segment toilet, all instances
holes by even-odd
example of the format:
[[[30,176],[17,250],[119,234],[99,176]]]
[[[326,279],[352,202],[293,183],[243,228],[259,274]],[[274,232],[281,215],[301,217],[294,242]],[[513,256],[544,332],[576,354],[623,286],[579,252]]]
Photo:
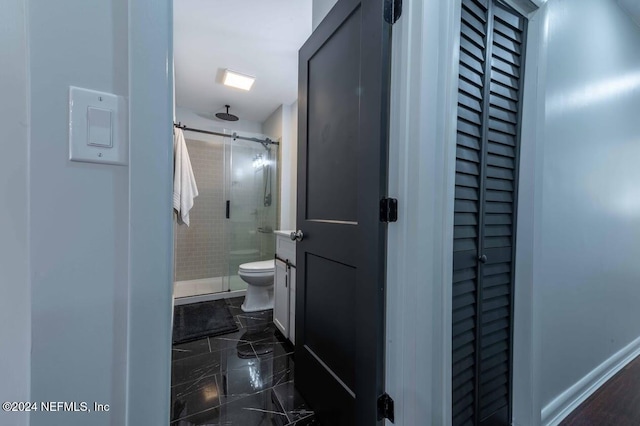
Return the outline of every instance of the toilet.
[[[254,312],[264,310],[273,309],[273,291],[275,264],[275,259],[270,260],[246,263],[239,265],[238,275],[248,284],[244,302],[240,308],[245,312]]]

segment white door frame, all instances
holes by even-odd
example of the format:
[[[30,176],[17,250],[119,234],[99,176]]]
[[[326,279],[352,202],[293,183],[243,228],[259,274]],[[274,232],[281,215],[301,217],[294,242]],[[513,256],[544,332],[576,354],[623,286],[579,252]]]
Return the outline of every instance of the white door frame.
[[[393,28],[390,150],[389,165],[389,196],[399,198],[399,221],[389,226],[387,272],[386,390],[395,401],[395,425],[430,424],[447,426],[451,424],[451,345],[453,224],[455,176],[455,161],[461,0],[434,1],[405,1],[402,16]],[[543,0],[503,0],[530,19],[526,62],[527,76],[524,88],[519,204],[516,256],[516,288],[514,306],[514,372],[513,417],[515,425],[539,426],[541,409],[538,379],[540,347],[533,321],[533,270],[535,228],[533,207],[540,208],[539,188],[534,188],[535,178],[541,171],[541,155],[537,132],[544,117],[544,101],[537,91],[544,86],[544,75],[538,73],[538,64],[545,47],[539,47],[544,24],[544,15],[538,12]]]
[[[449,425],[451,421],[451,282],[453,227],[453,198],[455,170],[456,107],[461,0],[406,0],[402,18],[394,26],[389,179],[389,195],[399,199],[399,221],[389,225],[387,296],[386,390],[396,401],[396,425],[422,424],[429,418],[432,424]],[[173,261],[172,192],[173,45],[172,0],[137,0],[129,3],[130,179],[130,221],[129,312],[127,386],[127,424],[165,424],[169,420]],[[519,374],[514,374],[514,417],[523,425],[539,425],[540,406],[537,377],[540,347],[532,318],[534,301],[525,297],[533,284],[534,213],[529,219],[519,215],[516,283],[523,282],[516,293],[514,365]],[[540,166],[536,129],[543,118],[544,106],[535,89],[545,77],[527,78],[524,91],[523,139],[520,180],[519,203],[521,212],[527,207],[538,206],[539,195],[533,185]],[[528,72],[537,69],[538,52],[532,50],[544,28],[543,21],[529,27]],[[504,0],[517,6],[518,0]]]
[[[172,73],[173,51],[173,0],[129,0],[129,98],[130,136],[129,178],[130,185],[129,246],[129,310],[127,385],[127,425],[168,425],[170,414],[171,340],[173,276],[173,232],[172,217],[173,155],[172,141],[173,123],[173,78]]]
[[[538,233],[542,197],[539,177],[542,172],[542,132],[544,128],[544,90],[546,79],[546,37],[544,33],[546,25],[546,8],[542,8],[542,2],[536,2],[537,8],[525,15],[529,18],[525,64],[525,77],[523,90],[519,180],[515,272],[513,366],[513,426],[537,426],[541,424],[540,377],[541,340],[534,318],[535,306],[540,303],[534,291],[534,284],[537,280],[535,266],[540,256],[538,252],[540,231]]]
[[[457,115],[458,53],[461,5],[460,0],[432,0],[428,1],[404,1],[402,17],[393,27],[390,151],[389,162],[389,196],[398,198],[398,222],[389,225],[387,268],[386,390],[395,402],[395,425],[429,424],[446,426],[451,423],[451,292],[453,237],[453,198],[455,171],[455,148]]]

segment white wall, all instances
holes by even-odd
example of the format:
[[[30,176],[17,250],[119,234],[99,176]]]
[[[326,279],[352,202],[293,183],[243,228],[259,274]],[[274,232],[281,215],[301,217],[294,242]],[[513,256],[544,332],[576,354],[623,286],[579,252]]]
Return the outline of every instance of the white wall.
[[[280,105],[262,124],[262,133],[266,135],[266,136],[275,140],[279,140],[282,136],[283,132],[283,111],[284,105]]]
[[[0,226],[0,332],[0,401],[30,401],[31,306],[30,295],[28,239],[29,198],[28,177],[29,128],[28,97],[28,43],[26,27],[26,0],[11,0],[0,3],[0,81],[0,120],[2,152],[0,158]],[[29,420],[28,413],[8,413],[1,411],[0,424],[27,425]]]
[[[581,392],[580,386],[593,382],[598,367],[609,369],[621,360],[622,351],[640,350],[640,261],[640,169],[638,165],[640,154],[640,30],[613,0],[550,0],[546,5],[545,35],[541,45],[544,52],[546,83],[541,88],[544,99],[544,125],[539,140],[542,144],[542,171],[536,184],[541,190],[540,214],[537,219],[539,239],[535,261],[535,299],[534,318],[541,337],[540,390],[544,417]]]
[[[111,412],[102,414],[93,413],[81,420],[76,413],[34,413],[31,417],[31,425],[69,425],[89,422],[93,425],[124,424],[126,389],[128,258],[129,184],[127,167],[69,162],[68,157],[68,87],[72,85],[110,92],[124,96],[128,96],[127,0],[88,2],[81,0],[29,0],[29,21],[31,89],[30,201],[31,205],[30,228],[31,232],[32,318],[31,401],[93,401],[111,404]]]
[[[280,222],[280,229],[285,230],[293,230],[297,229],[296,225],[297,203],[297,180],[298,124],[298,103],[297,101],[289,106],[285,106],[285,112],[283,116],[283,126],[284,130],[280,148],[281,162],[281,176],[280,195],[281,199]]]
[[[265,136],[279,140],[279,158],[280,162],[279,167],[279,195],[280,203],[279,208],[280,220],[278,226],[280,230],[293,230],[296,226],[296,202],[297,180],[297,117],[298,111],[297,101],[290,105],[282,105],[275,110],[267,120],[263,123],[262,132]]]

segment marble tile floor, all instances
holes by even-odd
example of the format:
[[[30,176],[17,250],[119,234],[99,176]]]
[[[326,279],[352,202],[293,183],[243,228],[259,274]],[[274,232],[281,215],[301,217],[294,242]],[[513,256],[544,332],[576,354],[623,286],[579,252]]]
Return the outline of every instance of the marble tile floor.
[[[273,324],[271,310],[245,314],[239,307],[244,299],[240,298],[225,299],[239,328],[236,332],[172,346],[171,426],[217,425],[234,426],[303,426],[318,425],[316,418],[296,391],[293,381],[294,363],[292,345],[282,337]]]

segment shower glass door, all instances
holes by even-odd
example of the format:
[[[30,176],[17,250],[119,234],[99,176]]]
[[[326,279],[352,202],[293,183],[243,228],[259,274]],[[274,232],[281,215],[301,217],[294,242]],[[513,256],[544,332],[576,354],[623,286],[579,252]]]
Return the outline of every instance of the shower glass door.
[[[277,194],[277,172],[278,145],[264,145],[258,142],[228,139],[226,149],[228,170],[227,177],[228,212],[227,227],[229,246],[229,291],[246,290],[246,284],[238,275],[239,265],[250,262],[273,259],[275,252],[275,236],[273,232],[276,228],[278,199]],[[261,134],[258,139],[266,139]]]

